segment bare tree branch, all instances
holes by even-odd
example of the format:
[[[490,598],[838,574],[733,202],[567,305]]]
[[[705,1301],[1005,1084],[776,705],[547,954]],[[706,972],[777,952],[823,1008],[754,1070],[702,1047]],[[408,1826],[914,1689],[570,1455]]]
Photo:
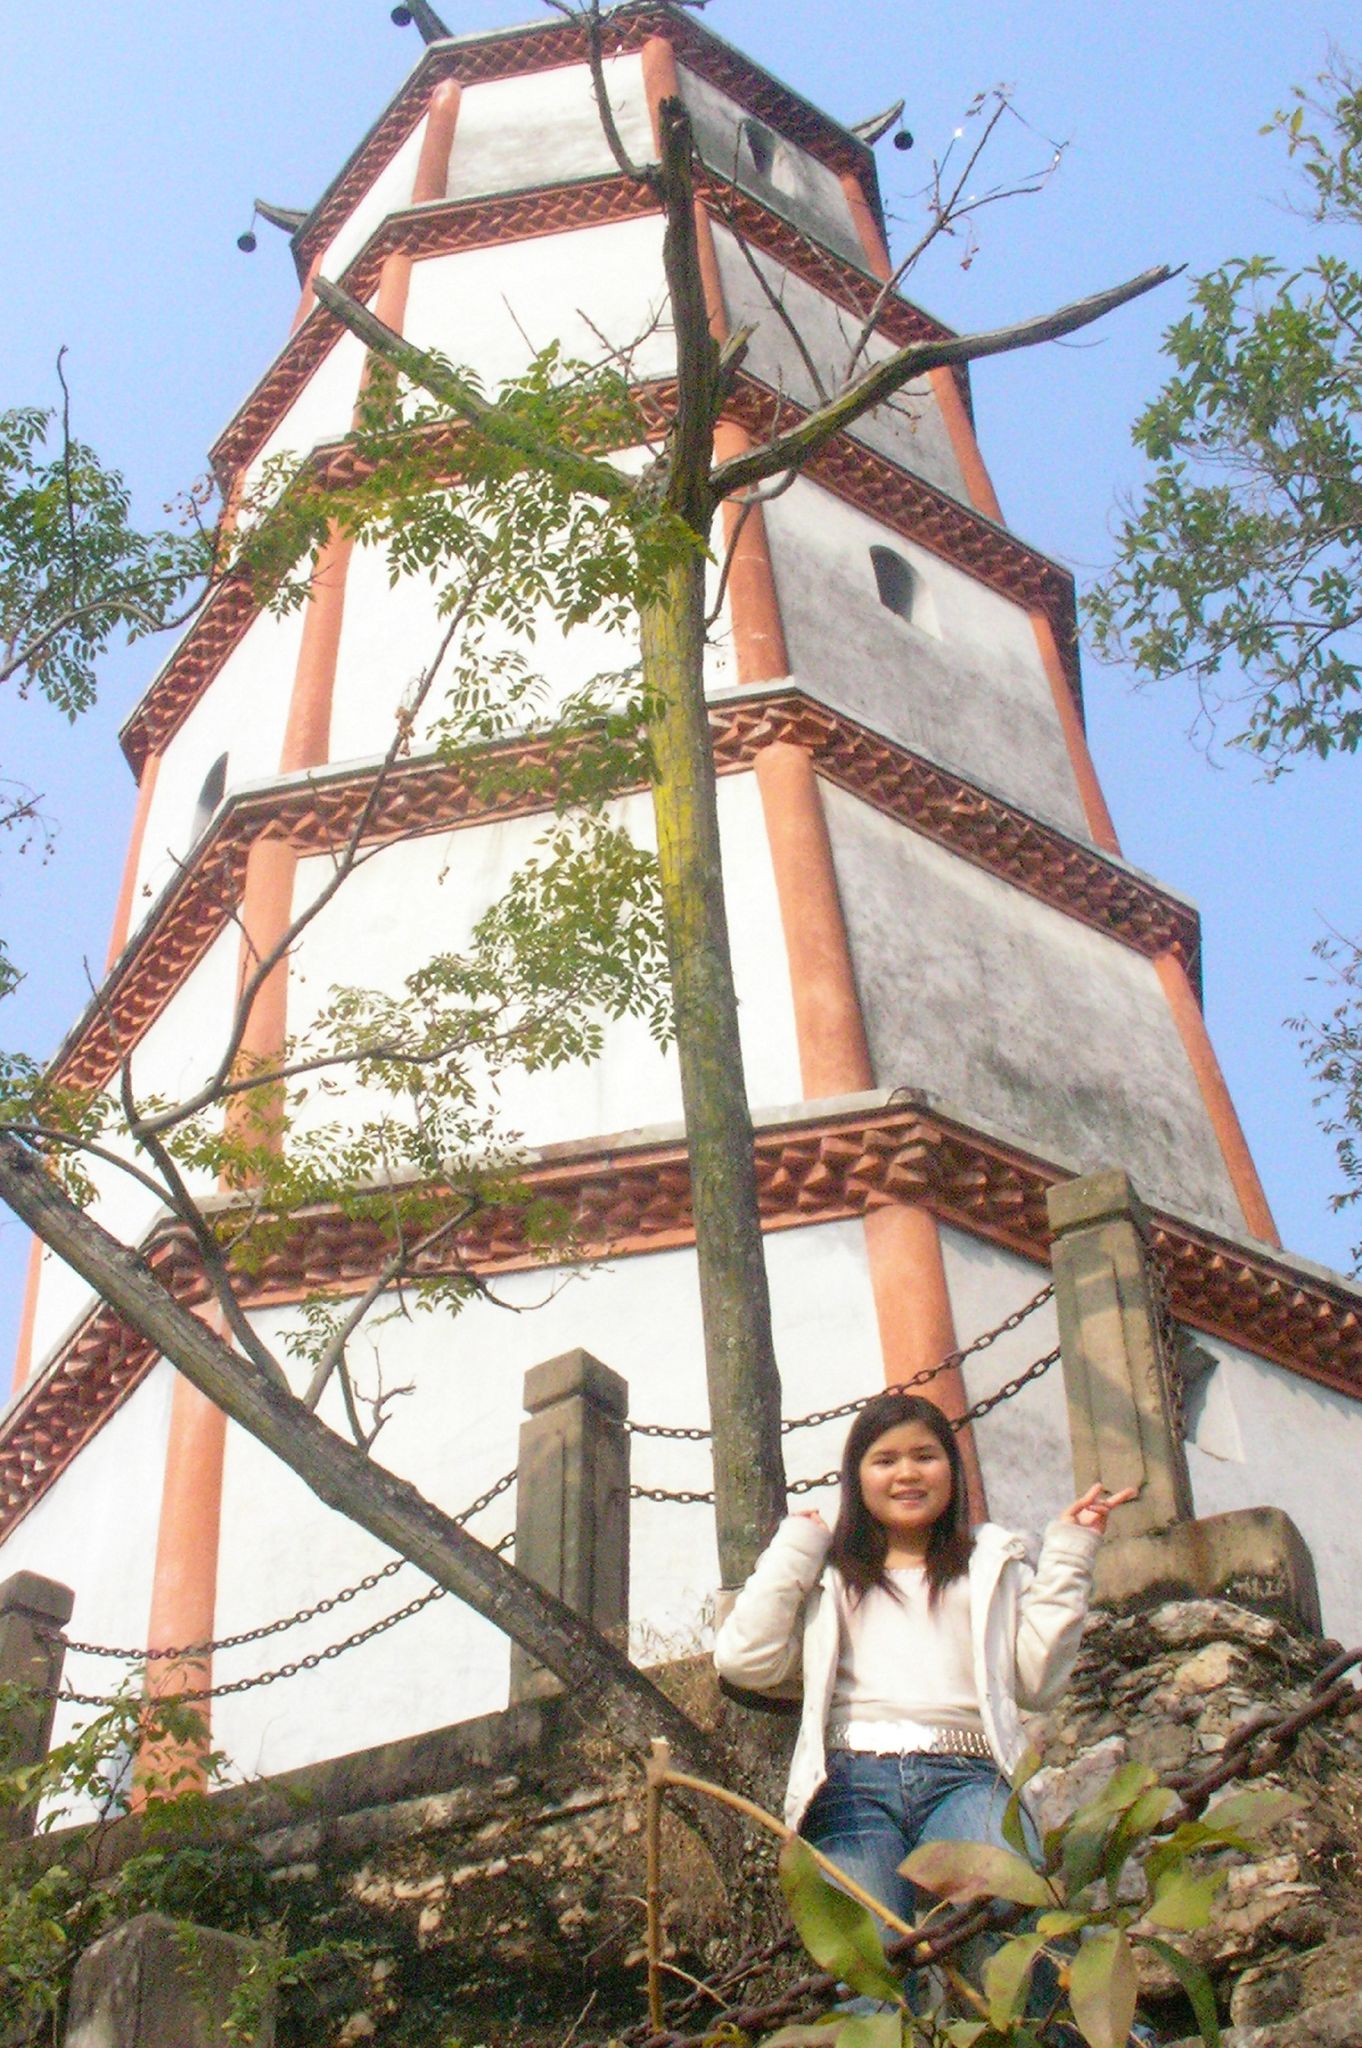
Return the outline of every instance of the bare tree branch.
[[[779,471],[803,465],[834,435],[847,429],[883,400],[926,371],[1019,350],[1078,331],[1118,307],[1169,281],[1180,269],[1160,265],[1129,280],[1049,313],[996,330],[908,344],[872,367],[834,399],[764,446],[730,458],[714,469],[710,484],[716,500],[758,483]]]
[[[605,140],[618,167],[627,178],[654,191],[661,189],[657,167],[636,165],[630,157],[621,137],[607,90],[604,68],[599,0],[589,0],[585,6],[574,6],[567,0],[545,0],[546,5],[569,20],[583,22],[586,30],[588,63],[597,110]]]

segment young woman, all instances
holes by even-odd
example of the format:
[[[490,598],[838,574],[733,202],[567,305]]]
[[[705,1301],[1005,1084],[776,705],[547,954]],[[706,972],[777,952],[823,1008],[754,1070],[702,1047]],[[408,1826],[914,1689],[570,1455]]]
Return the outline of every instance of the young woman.
[[[991,1524],[970,1530],[963,1470],[953,1431],[938,1408],[921,1398],[890,1391],[867,1402],[849,1433],[841,1470],[841,1508],[832,1532],[816,1512],[789,1516],[782,1525],[719,1630],[714,1657],[721,1676],[752,1691],[779,1690],[803,1670],[803,1710],[786,1796],[786,1820],[898,1916],[911,1920],[917,1901],[897,1867],[919,1842],[943,1838],[1002,1843],[1001,1822],[1025,1743],[1018,1707],[1046,1707],[1061,1693],[1078,1652],[1097,1547],[1112,1509],[1135,1496],[1092,1488],[1049,1527],[1034,1568],[1021,1538]]]

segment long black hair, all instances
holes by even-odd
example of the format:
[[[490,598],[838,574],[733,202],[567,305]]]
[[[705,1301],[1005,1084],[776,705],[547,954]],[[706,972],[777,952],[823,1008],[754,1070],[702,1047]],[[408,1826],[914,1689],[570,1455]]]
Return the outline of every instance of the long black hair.
[[[859,1475],[862,1459],[881,1435],[910,1421],[924,1425],[940,1444],[951,1471],[951,1494],[947,1506],[929,1532],[925,1561],[929,1608],[935,1608],[949,1585],[966,1572],[973,1545],[964,1470],[955,1435],[944,1413],[927,1398],[890,1390],[871,1399],[861,1411],[848,1434],[840,1471],[841,1504],[828,1556],[856,1600],[876,1585],[895,1592],[886,1574],[887,1532],[865,1506]]]

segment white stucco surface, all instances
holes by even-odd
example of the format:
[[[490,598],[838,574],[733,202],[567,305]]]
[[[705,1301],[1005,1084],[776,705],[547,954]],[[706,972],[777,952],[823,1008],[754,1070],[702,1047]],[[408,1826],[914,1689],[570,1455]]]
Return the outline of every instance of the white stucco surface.
[[[547,820],[522,817],[394,844],[360,869],[304,935],[290,979],[290,1030],[306,1032],[339,985],[395,990],[434,953],[464,947],[477,918],[532,850]],[[753,777],[723,777],[718,789],[726,871],[743,885],[729,890],[729,910],[748,1086],[754,1101],[786,1101],[798,1095],[798,1064],[789,977],[760,802]],[[641,1020],[625,1019],[607,1027],[606,1051],[595,1064],[503,1075],[497,1094],[503,1126],[534,1146],[673,1120],[681,1114],[674,1052],[659,1052]],[[640,845],[652,845],[651,802],[641,794],[611,807]],[[295,902],[301,906],[326,879],[330,864],[320,859],[300,863]],[[299,1120],[320,1125],[339,1114],[336,1100],[314,1095]],[[378,1114],[385,1104],[356,1090],[347,1095],[345,1115]]]
[[[437,348],[453,362],[474,372],[490,388],[523,370],[537,352],[557,338],[566,356],[595,364],[606,350],[640,343],[633,357],[634,373],[640,379],[670,375],[675,362],[670,328],[654,326],[666,299],[661,262],[662,222],[657,215],[569,231],[428,259],[413,266],[403,333],[419,346]]]
[[[1148,1200],[1237,1231],[1242,1220],[1197,1084],[1151,961],[910,831],[831,785],[822,792],[877,1086],[921,1088],[1079,1174],[1120,1162]]]
[[[587,67],[580,65],[466,86],[462,92],[451,158],[448,195],[457,199],[616,173],[617,168],[604,136]],[[612,109],[624,145],[637,161],[650,161],[655,153],[644,88],[641,57],[636,53],[606,59],[605,72]]]
[[[806,407],[822,401],[787,327],[771,304],[772,295],[779,301],[819,369],[826,393],[839,390],[847,379],[861,335],[862,321],[796,275],[753,249],[750,263],[735,236],[718,224],[713,235],[730,327],[749,325],[755,330],[744,367],[767,385]],[[855,438],[964,501],[967,494],[948,434],[927,379],[919,379],[890,402],[876,408],[850,430]],[[859,372],[893,352],[893,344],[874,334],[854,366]],[[753,264],[760,270],[771,297],[753,274]]]
[[[1260,1505],[1280,1508],[1293,1519],[1313,1554],[1319,1586],[1324,1631],[1348,1645],[1362,1641],[1362,1578],[1357,1525],[1350,1511],[1362,1469],[1362,1402],[1283,1369],[1210,1335],[1192,1332],[1198,1346],[1219,1360],[1207,1386],[1197,1392],[1193,1406],[1194,1434],[1187,1451],[1196,1514],[1207,1515]]]
[[[381,545],[355,548],[349,562],[330,723],[330,759],[335,762],[380,757],[392,740],[396,711],[411,695],[443,641],[449,623],[437,614],[441,588],[452,586],[457,594],[462,580],[456,575],[434,585],[424,576],[405,576],[390,588],[386,550]],[[529,674],[538,678],[533,697],[523,699],[512,722],[517,728],[550,719],[568,694],[597,678],[632,668],[638,660],[636,639],[589,622],[564,634],[543,605],[534,614],[534,637],[515,636],[494,621],[481,633],[480,646],[486,676],[496,658],[511,650],[523,658]],[[430,744],[448,710],[446,680],[465,643],[457,640],[412,730],[414,747]]]
[[[212,944],[135,1049],[132,1062],[134,1086],[139,1100],[178,1100],[203,1081],[220,1046],[234,993],[240,933],[230,925]],[[34,1324],[32,1357],[35,1365],[48,1357],[73,1326],[88,1313],[93,1299],[89,1285],[51,1251],[43,1252]],[[90,1213],[125,1242],[138,1243],[160,1208],[151,1193],[115,1166],[95,1160],[86,1168],[98,1194]],[[209,1179],[192,1168],[186,1171],[187,1184],[199,1194],[211,1191]],[[128,1157],[132,1148],[115,1137],[107,1139],[109,1149]]]
[[[245,470],[243,484],[247,493],[259,486],[266,464],[276,456],[301,460],[317,445],[342,438],[350,430],[365,356],[363,345],[347,330],[334,342],[273,428]]]
[[[426,118],[421,118],[343,221],[323,253],[320,268],[325,277],[336,281],[387,216],[410,205],[417,166],[426,131]]]
[[[116,1646],[140,1646],[146,1643],[173,1375],[164,1361],[156,1367],[0,1545],[0,1581],[21,1570],[30,1570],[69,1586],[76,1596],[68,1634],[73,1639]],[[108,1696],[138,1671],[115,1660],[68,1653],[62,1680],[70,1690]],[[52,1741],[61,1743],[94,1718],[96,1709],[57,1704]],[[71,1819],[93,1818],[93,1805],[79,1804],[69,1809]]]
[[[277,773],[302,636],[304,612],[300,609],[283,618],[265,610],[258,613],[167,745],[159,767],[140,854],[130,929],[136,930],[157,894],[171,881],[193,844],[197,807],[206,778],[221,754],[227,756],[225,796],[240,786]]]
[[[973,1426],[990,1518],[1008,1527],[1039,1533],[1073,1498],[1073,1476],[1062,1374],[1059,1364]],[[996,1245],[949,1226],[941,1226],[942,1252],[958,1345],[965,1346],[1027,1303],[1049,1279],[1048,1271]],[[964,1363],[962,1371],[969,1402],[987,1398],[1058,1342],[1054,1303],[1046,1303],[1016,1328]]]
[[[629,1380],[631,1415],[649,1421],[704,1423],[708,1414],[693,1251],[685,1249],[628,1258],[562,1278],[549,1272],[503,1276],[496,1292],[522,1314],[475,1302],[452,1323],[439,1314],[389,1322],[379,1333],[386,1384],[413,1383],[380,1440],[380,1457],[447,1510],[456,1511],[516,1461],[523,1374],[542,1360],[581,1345]],[[243,1772],[276,1771],[494,1710],[505,1702],[509,1659],[504,1639],[466,1608],[448,1597],[369,1644],[277,1685],[219,1701],[214,1708],[214,1735]],[[387,1555],[235,1429],[228,1437],[217,1633],[241,1631],[327,1596],[384,1562]],[[860,1224],[848,1221],[769,1234],[766,1250],[786,1414],[832,1404],[880,1383],[880,1355]],[[632,1510],[631,1606],[636,1653],[647,1659],[675,1654],[699,1642],[718,1574],[709,1509],[639,1501]],[[219,1660],[218,1678],[245,1675],[324,1647],[405,1604],[424,1587],[419,1574],[410,1568],[327,1617]],[[634,1438],[632,1477],[638,1485],[701,1489],[711,1485],[708,1446]],[[836,1464],[845,1424],[833,1424],[789,1439],[791,1477]],[[514,1523],[514,1494],[494,1502],[475,1526],[493,1540]],[[285,1317],[261,1318],[261,1331],[278,1340]]]
[[[1051,691],[1026,611],[897,532],[806,480],[765,506],[766,528],[792,672],[811,694],[866,721],[920,753],[1026,807],[1078,838],[1089,838]],[[869,553],[876,544],[900,554],[930,593],[934,630],[925,631],[887,609],[879,599]]]

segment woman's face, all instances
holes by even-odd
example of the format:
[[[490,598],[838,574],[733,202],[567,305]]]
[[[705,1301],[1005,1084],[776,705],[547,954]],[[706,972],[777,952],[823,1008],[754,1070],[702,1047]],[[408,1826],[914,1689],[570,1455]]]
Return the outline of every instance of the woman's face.
[[[859,1464],[859,1482],[866,1509],[897,1547],[922,1554],[931,1529],[948,1508],[952,1497],[952,1474],[949,1459],[933,1431],[924,1422],[908,1421],[887,1430],[870,1445]]]

